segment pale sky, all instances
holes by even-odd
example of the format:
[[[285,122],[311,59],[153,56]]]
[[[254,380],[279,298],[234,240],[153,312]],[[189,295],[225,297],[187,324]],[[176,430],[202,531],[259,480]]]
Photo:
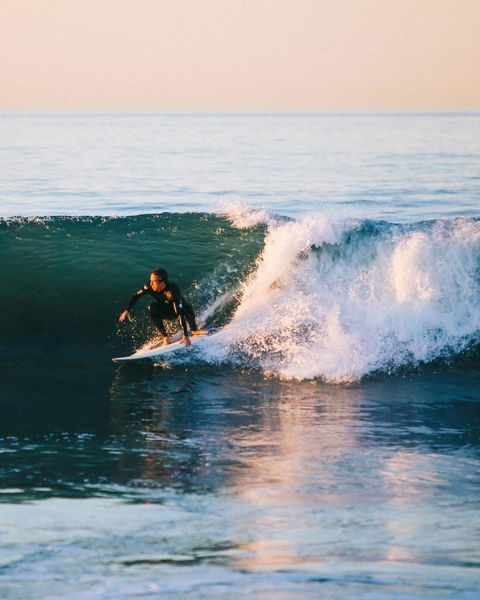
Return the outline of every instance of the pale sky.
[[[480,109],[480,0],[0,0],[0,108],[29,109],[239,110]]]

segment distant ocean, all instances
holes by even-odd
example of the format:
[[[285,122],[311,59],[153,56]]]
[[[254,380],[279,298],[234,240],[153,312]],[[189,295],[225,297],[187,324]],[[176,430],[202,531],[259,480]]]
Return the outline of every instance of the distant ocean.
[[[480,113],[238,114],[74,113],[4,112],[0,114],[0,270],[3,281],[0,310],[0,596],[7,599],[236,598],[288,600],[302,598],[390,600],[428,598],[480,599]],[[194,306],[201,325],[225,327],[204,346],[174,355],[165,362],[117,366],[110,358],[134,351],[156,338],[143,299],[135,306],[133,323],[117,323],[132,294],[155,267],[164,267]]]

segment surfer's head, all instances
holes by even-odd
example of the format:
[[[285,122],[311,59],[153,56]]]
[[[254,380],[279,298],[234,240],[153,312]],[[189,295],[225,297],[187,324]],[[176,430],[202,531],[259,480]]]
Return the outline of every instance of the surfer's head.
[[[150,275],[150,284],[151,288],[155,291],[162,291],[165,287],[168,281],[168,276],[167,272],[163,269],[154,269]]]

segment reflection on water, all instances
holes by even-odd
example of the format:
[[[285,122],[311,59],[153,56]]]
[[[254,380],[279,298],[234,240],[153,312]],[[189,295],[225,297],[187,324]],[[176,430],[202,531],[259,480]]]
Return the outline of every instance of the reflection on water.
[[[444,569],[454,572],[456,594],[471,591],[478,582],[479,552],[474,533],[478,520],[478,485],[480,480],[478,403],[472,391],[479,382],[474,370],[367,381],[347,388],[263,378],[259,374],[184,365],[167,369],[147,367],[100,370],[86,378],[84,371],[71,368],[69,378],[38,379],[28,395],[19,395],[12,385],[5,405],[0,459],[3,488],[4,525],[13,518],[5,503],[37,498],[37,504],[15,504],[15,513],[24,515],[15,527],[26,533],[21,552],[28,556],[33,543],[57,546],[51,539],[69,539],[68,552],[76,552],[81,542],[86,575],[79,579],[93,577],[89,565],[99,543],[105,556],[103,577],[123,578],[125,568],[137,584],[132,594],[176,574],[179,567],[191,585],[201,568],[209,582],[222,582],[237,598],[248,592],[259,597],[310,597],[302,586],[330,582],[352,598],[368,594],[364,587],[374,583],[385,598],[405,584],[413,595],[429,589],[445,591],[452,579]],[[55,505],[68,513],[79,510],[74,524],[66,519],[43,529],[42,541],[33,542],[27,530],[36,532],[53,498],[101,498],[113,505]],[[48,559],[39,555],[35,560],[42,577],[52,568]],[[90,511],[103,514],[100,534]],[[67,549],[60,543],[57,560],[65,562]],[[6,568],[13,579],[20,577],[18,565]],[[171,594],[191,593],[192,588],[178,589],[174,583]]]
[[[356,446],[359,422],[356,407],[363,397],[360,389],[331,389],[312,384],[286,383],[275,380],[263,380],[254,375],[231,372],[227,377],[207,373],[195,379],[191,373],[169,380],[153,371],[150,379],[137,380],[118,374],[111,388],[112,407],[110,429],[125,433],[127,420],[131,441],[142,447],[143,468],[137,479],[152,483],[164,474],[158,470],[178,459],[186,469],[190,480],[207,489],[218,486],[232,488],[249,497],[265,482],[275,486],[300,486],[311,481],[312,469],[321,455],[323,462],[322,470],[315,475],[327,488],[334,461]]]

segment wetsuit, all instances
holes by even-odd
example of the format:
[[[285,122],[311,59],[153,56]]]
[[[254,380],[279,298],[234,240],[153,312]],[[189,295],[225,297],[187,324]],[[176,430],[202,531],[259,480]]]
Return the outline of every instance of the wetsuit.
[[[148,307],[152,321],[163,336],[167,336],[166,330],[162,319],[172,320],[179,319],[182,327],[184,336],[188,336],[187,321],[191,331],[197,330],[194,311],[191,305],[185,301],[177,285],[172,282],[167,282],[165,288],[161,291],[154,291],[148,282],[144,285],[132,295],[127,310],[130,311],[139,299],[139,298],[148,293],[154,298],[154,302]]]

